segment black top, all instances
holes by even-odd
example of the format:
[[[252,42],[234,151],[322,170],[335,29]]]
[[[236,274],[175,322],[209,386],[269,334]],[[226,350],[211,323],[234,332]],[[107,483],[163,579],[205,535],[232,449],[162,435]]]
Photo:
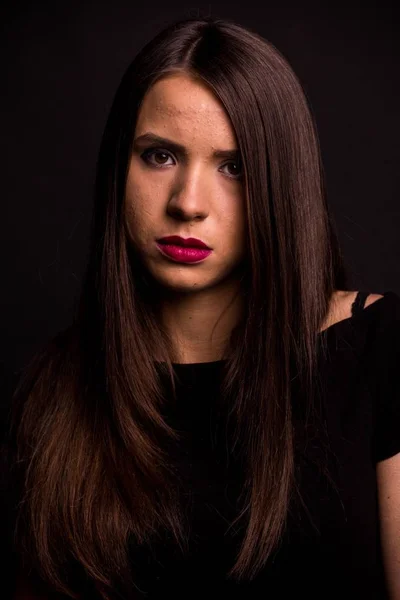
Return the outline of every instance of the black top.
[[[218,404],[219,388],[224,361],[173,365],[180,378],[176,407],[168,409],[170,422],[187,434],[179,452],[189,491],[193,499],[192,534],[189,555],[182,556],[168,539],[154,545],[151,551],[131,547],[132,563],[142,594],[132,594],[132,598],[165,599],[221,598],[234,599],[328,598],[369,600],[386,598],[380,549],[375,464],[400,452],[400,386],[398,374],[400,363],[400,296],[388,290],[382,298],[365,308],[364,303],[368,294],[360,292],[353,306],[353,315],[318,334],[327,341],[328,354],[319,360],[327,430],[334,459],[332,473],[338,492],[332,492],[316,466],[319,448],[317,439],[310,443],[301,459],[301,493],[308,507],[310,518],[300,511],[292,514],[280,548],[253,581],[237,583],[226,578],[226,572],[233,566],[238,539],[227,527],[237,513],[236,501],[243,481],[239,463],[231,456],[228,464],[225,444],[218,437],[218,421],[214,407]]]

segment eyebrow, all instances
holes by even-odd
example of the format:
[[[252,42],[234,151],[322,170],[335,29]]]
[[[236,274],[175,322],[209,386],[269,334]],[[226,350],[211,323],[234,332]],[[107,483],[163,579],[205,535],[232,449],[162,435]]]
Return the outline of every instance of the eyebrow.
[[[168,139],[149,132],[146,133],[134,139],[134,145],[142,145],[140,144],[150,143],[154,145],[166,146],[175,152],[187,157],[189,153],[184,146]],[[232,149],[226,150],[218,149],[213,152],[213,157],[219,159],[240,160],[240,151],[237,149]]]

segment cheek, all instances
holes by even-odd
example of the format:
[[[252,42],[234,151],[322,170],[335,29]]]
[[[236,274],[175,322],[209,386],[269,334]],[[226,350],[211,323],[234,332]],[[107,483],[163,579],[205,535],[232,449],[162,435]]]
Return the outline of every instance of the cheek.
[[[238,242],[242,239],[245,234],[246,228],[246,214],[243,208],[242,203],[238,201],[235,208],[232,211],[232,205],[228,206],[225,212],[221,216],[221,222],[226,232],[231,238],[235,238]]]
[[[141,241],[145,241],[148,236],[152,221],[152,217],[145,208],[145,205],[137,195],[135,198],[130,197],[125,200],[125,220],[129,236],[132,241],[140,244]]]
[[[128,176],[125,194],[124,206],[126,223],[131,237],[135,239],[141,239],[151,227],[154,222],[156,204],[154,201],[154,195],[148,185],[141,185],[137,177]]]
[[[137,190],[130,185],[127,185],[124,204],[125,221],[129,236],[132,242],[136,242],[140,240],[142,227],[141,208],[143,204]]]

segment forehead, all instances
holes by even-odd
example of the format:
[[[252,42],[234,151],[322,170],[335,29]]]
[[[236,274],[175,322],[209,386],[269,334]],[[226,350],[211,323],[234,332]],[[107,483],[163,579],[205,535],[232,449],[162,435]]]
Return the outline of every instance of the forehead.
[[[234,131],[229,117],[221,102],[204,83],[186,74],[174,74],[163,78],[155,83],[146,94],[139,112],[136,128],[136,135],[140,135],[151,129],[157,128],[157,132],[165,134],[168,130],[171,134],[180,135],[188,134],[204,138],[217,138],[228,144],[234,145],[236,141]]]

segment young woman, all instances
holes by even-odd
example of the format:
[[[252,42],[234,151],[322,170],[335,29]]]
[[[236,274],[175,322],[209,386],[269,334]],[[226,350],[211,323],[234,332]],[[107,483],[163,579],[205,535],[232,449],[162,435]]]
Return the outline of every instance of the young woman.
[[[72,326],[57,336],[27,367],[14,396],[8,443],[10,525],[8,529],[17,567],[15,598],[206,598],[325,598],[400,599],[400,383],[400,297],[391,290],[379,295],[351,290],[325,194],[324,177],[315,125],[300,83],[282,55],[259,35],[224,20],[200,19],[175,23],[157,36],[136,56],[119,86],[104,133],[98,163],[91,253],[79,305]]]

